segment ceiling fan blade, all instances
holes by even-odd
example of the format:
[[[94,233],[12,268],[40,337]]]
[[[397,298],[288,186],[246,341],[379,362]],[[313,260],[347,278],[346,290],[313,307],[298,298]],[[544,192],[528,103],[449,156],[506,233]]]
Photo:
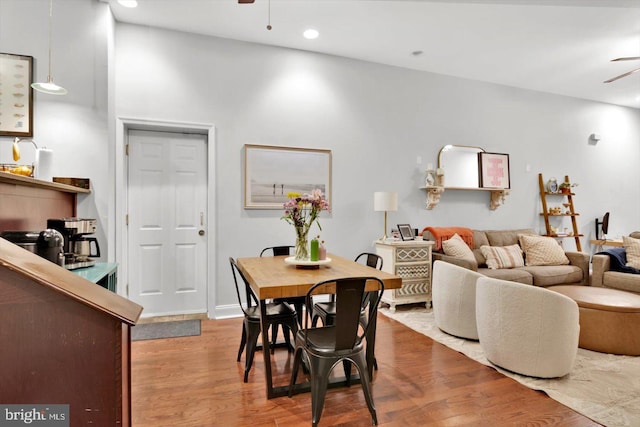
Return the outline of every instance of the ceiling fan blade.
[[[612,59],[611,62],[622,61],[636,60],[640,60],[640,57],[619,57],[621,58]]]
[[[603,82],[606,83],[610,83],[617,80],[632,74],[640,71],[640,68],[638,68],[620,75],[605,81]]]

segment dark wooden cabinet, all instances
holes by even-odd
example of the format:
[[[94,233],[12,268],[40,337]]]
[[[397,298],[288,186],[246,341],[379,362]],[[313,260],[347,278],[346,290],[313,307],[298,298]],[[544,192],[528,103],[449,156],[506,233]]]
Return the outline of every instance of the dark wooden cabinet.
[[[5,240],[0,238],[0,341],[2,345],[0,352],[0,401],[4,404],[69,404],[71,426],[131,426],[130,329],[138,320],[142,307],[118,295]]]
[[[33,178],[16,175],[0,171],[0,231],[12,230],[33,231],[39,231],[45,229],[49,218],[63,218],[76,216],[78,194],[91,194],[90,190],[59,183],[38,180]]]

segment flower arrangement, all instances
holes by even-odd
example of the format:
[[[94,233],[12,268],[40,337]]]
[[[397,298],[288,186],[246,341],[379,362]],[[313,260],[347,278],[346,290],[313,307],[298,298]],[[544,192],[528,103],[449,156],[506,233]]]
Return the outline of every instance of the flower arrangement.
[[[296,243],[295,258],[298,260],[305,260],[309,259],[308,244],[308,233],[312,225],[316,223],[321,231],[320,223],[318,221],[318,217],[321,211],[325,210],[330,211],[330,206],[320,189],[314,189],[311,193],[303,195],[299,193],[292,192],[287,194],[288,200],[282,205],[285,210],[284,215],[280,218],[293,225],[296,231]]]

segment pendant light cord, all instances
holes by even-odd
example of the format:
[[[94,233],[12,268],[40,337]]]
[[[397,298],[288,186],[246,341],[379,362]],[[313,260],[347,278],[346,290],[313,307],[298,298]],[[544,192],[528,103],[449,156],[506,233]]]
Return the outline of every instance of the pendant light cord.
[[[49,21],[49,59],[48,76],[47,81],[51,81],[52,55],[52,8],[53,0],[50,0]]]
[[[272,28],[270,21],[271,17],[271,0],[268,0],[268,24],[266,28],[270,31]]]

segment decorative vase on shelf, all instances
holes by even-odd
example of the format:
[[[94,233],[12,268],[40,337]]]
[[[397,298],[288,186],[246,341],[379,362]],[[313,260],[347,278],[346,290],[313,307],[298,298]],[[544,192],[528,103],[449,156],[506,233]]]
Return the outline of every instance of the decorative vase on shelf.
[[[425,185],[428,187],[433,186],[437,183],[436,182],[435,170],[429,169],[426,170]]]

